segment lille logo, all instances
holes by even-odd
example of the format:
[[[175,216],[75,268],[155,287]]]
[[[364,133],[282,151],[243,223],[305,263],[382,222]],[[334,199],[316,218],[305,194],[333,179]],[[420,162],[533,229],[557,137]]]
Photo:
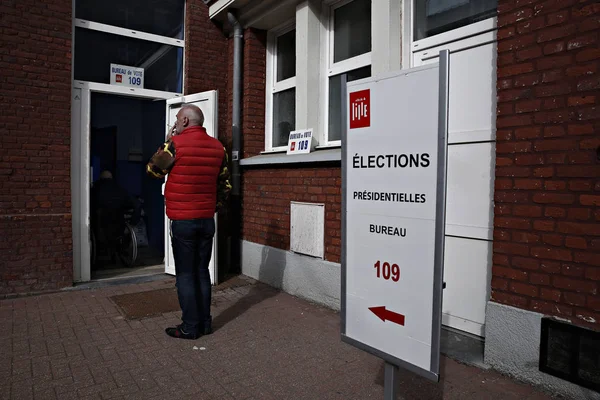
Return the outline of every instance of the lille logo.
[[[350,94],[350,129],[370,127],[370,91],[369,89],[351,93]]]
[[[122,76],[121,74],[117,74],[116,77],[116,79],[115,79],[117,83],[122,83]]]
[[[291,151],[294,151],[295,149],[295,144],[297,143],[293,142],[291,144]]]

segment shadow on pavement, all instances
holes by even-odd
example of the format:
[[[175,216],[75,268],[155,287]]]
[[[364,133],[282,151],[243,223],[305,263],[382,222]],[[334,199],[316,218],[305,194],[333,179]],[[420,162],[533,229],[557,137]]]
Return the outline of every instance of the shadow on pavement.
[[[279,293],[282,286],[286,264],[285,252],[275,251],[269,246],[280,238],[275,232],[277,228],[275,222],[270,223],[265,234],[265,245],[262,251],[261,263],[259,269],[258,279],[259,283],[255,284],[245,296],[229,307],[217,315],[213,320],[213,330],[216,331],[226,325],[251,308],[265,300],[275,296]]]

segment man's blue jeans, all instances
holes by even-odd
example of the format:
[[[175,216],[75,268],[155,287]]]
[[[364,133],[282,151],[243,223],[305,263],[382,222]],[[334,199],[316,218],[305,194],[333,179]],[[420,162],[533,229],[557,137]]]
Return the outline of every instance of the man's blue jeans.
[[[211,258],[213,239],[215,232],[215,223],[213,218],[206,219],[182,220],[175,220],[171,222],[172,245],[176,272],[176,284],[180,306],[182,311],[182,322],[181,329],[188,334],[202,334],[207,330],[211,329],[212,318],[210,313],[211,299],[211,287],[210,276],[208,267]]]

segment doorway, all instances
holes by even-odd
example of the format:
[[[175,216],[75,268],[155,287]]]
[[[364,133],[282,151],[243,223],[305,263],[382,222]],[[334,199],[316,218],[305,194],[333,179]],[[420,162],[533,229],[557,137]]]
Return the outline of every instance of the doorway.
[[[184,104],[193,104],[200,107],[205,117],[204,127],[210,136],[216,137],[218,130],[218,95],[216,90],[182,96],[181,94],[144,89],[129,88],[90,82],[75,81],[72,94],[71,159],[71,176],[73,251],[73,282],[87,282],[93,279],[105,279],[158,273],[175,274],[175,270],[170,241],[170,224],[164,210],[164,182],[147,178],[144,170],[146,163],[159,146],[172,125],[177,112]],[[90,195],[92,186],[102,172],[103,166],[114,169],[114,181],[133,195],[139,194],[143,201],[145,232],[150,250],[144,250],[144,246],[139,246],[140,254],[138,264],[128,268],[113,268],[112,272],[108,272],[92,275],[91,261],[93,256]],[[212,285],[218,284],[217,252],[218,240],[216,234],[213,243],[213,253],[209,267]],[[159,218],[163,221],[160,229]],[[137,234],[144,231],[134,230]]]
[[[163,273],[164,269],[164,203],[161,189],[163,181],[150,178],[145,174],[145,165],[164,139],[165,113],[166,101],[161,99],[147,99],[92,92],[90,112],[90,153],[91,191],[97,195],[90,197],[92,244],[90,251],[92,280],[134,276]],[[130,223],[125,233],[130,241],[122,252],[111,252],[109,248],[107,238],[96,233],[103,223],[94,217],[93,198],[106,198],[107,189],[111,194],[118,193],[136,203],[140,217],[137,223]],[[128,248],[136,246],[136,256],[131,260],[133,252]],[[100,178],[103,173],[113,177],[108,180]]]
[[[143,89],[138,89],[88,82],[75,81],[72,94],[71,157],[71,197],[73,244],[73,281],[77,282],[161,273],[165,272],[164,263],[164,250],[166,246],[164,235],[164,201],[161,181],[144,182],[143,169],[147,160],[163,141],[167,130],[165,113],[166,100],[181,97],[181,94]],[[135,263],[124,268],[104,262],[103,268],[91,268],[94,257],[97,246],[93,246],[95,238],[92,228],[92,216],[97,217],[91,211],[91,190],[103,171],[108,171],[116,184],[126,190],[127,194],[143,200],[141,207],[144,211],[143,224],[131,229],[140,240],[139,253]],[[158,244],[151,252],[147,250],[153,243]],[[150,243],[149,234],[153,239]]]

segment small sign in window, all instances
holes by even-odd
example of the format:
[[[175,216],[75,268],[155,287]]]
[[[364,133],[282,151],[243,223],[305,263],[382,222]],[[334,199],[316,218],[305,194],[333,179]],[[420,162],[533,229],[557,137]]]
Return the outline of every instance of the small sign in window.
[[[116,64],[110,64],[110,84],[115,85],[132,87],[143,88],[144,86],[144,69],[127,66]]]

